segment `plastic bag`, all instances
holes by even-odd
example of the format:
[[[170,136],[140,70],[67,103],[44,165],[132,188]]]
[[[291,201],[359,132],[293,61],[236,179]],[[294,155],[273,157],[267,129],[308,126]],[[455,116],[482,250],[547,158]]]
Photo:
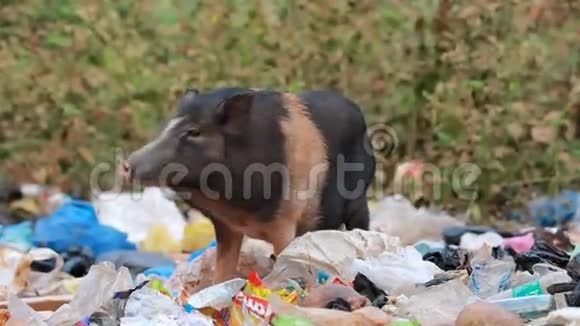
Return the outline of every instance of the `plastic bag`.
[[[472,272],[469,279],[468,286],[476,296],[484,299],[496,294],[507,289],[511,279],[512,274],[515,270],[515,265],[513,260],[511,257],[507,256],[500,260],[493,258],[491,254],[491,248],[485,245],[476,253],[471,262]]]
[[[185,225],[185,219],[173,201],[166,198],[162,189],[155,187],[148,187],[141,193],[102,193],[95,197],[93,201],[100,222],[105,225],[111,226],[128,234],[128,240],[135,243],[139,243],[146,239],[148,233],[152,226],[156,224],[164,225],[168,230],[170,236],[173,241],[180,243],[182,239]]]
[[[508,311],[500,306],[484,302],[478,302],[466,306],[459,314],[455,323],[455,325],[460,326],[483,325],[506,326],[522,326],[524,325],[520,318],[517,314]]]
[[[387,303],[388,297],[386,292],[379,288],[363,274],[358,273],[355,278],[353,282],[353,287],[356,292],[368,298],[372,305],[381,308]]]
[[[27,221],[16,224],[10,225],[0,225],[0,244],[5,245],[12,246],[22,251],[25,251],[31,248],[32,244],[32,224],[30,221]]]
[[[469,251],[476,251],[481,248],[485,244],[491,247],[498,247],[502,245],[504,241],[503,237],[498,234],[494,232],[488,232],[481,234],[475,234],[467,232],[461,236],[460,247]]]
[[[38,220],[34,228],[33,241],[36,246],[43,247],[48,247],[60,253],[67,251],[70,247],[81,246],[90,248],[95,256],[116,249],[136,249],[135,245],[127,241],[127,235],[114,228],[99,224],[94,209],[90,203],[83,201],[75,200],[66,203],[48,216]]]
[[[211,221],[207,218],[202,216],[188,223],[185,227],[183,231],[183,237],[181,245],[183,251],[192,252],[208,246],[215,237],[214,227]]]
[[[97,262],[108,261],[114,263],[117,268],[123,266],[127,267],[131,273],[133,277],[135,277],[149,268],[161,266],[175,267],[175,261],[169,257],[167,257],[158,253],[123,250],[114,250],[102,255],[97,258]]]
[[[73,278],[68,273],[63,272],[64,262],[63,258],[53,250],[46,248],[34,248],[28,254],[29,258],[32,262],[31,267],[38,261],[54,261],[54,264],[51,269],[45,272],[35,271],[32,267],[28,277],[26,289],[21,294],[21,296],[26,297],[52,295],[65,294],[69,292],[66,290],[65,281]]]
[[[153,280],[147,282],[136,288],[128,293],[128,297],[124,306],[124,315],[120,320],[120,325],[133,326],[149,325],[162,326],[169,326],[173,325],[177,326],[212,325],[214,321],[196,311],[188,313],[183,310],[181,306],[176,303],[171,296],[158,280]]]
[[[544,240],[540,239],[534,243],[531,249],[520,253],[517,253],[510,249],[506,250],[513,255],[518,270],[530,271],[531,273],[533,265],[540,263],[548,263],[561,268],[566,268],[570,260],[570,256],[565,252],[555,247]]]
[[[140,250],[151,252],[168,253],[182,252],[181,243],[173,239],[167,227],[162,224],[155,223],[150,226],[145,239],[138,243]]]
[[[423,261],[421,255],[414,247],[409,246],[404,248],[400,248],[391,252],[386,252],[375,258],[368,258],[364,260],[356,259],[352,262],[351,271],[352,275],[360,273],[366,276],[380,288],[385,290],[390,293],[402,288],[424,283],[432,279],[434,275],[443,272],[434,264],[427,261]]]
[[[334,309],[333,304],[334,303],[338,302],[341,310],[348,311],[356,310],[365,306],[370,305],[370,300],[364,296],[361,295],[352,288],[346,285],[329,283],[312,289],[305,298],[300,301],[300,306],[307,307],[327,308]]]
[[[167,283],[168,289],[175,292],[182,292],[185,296],[193,294],[211,285],[212,285],[215,265],[216,253],[216,247],[206,249],[201,255],[189,262],[185,262],[178,264],[173,274],[169,279]],[[270,257],[273,251],[272,245],[263,241],[245,238],[241,250],[236,276],[244,277],[251,271],[256,271],[260,276],[264,276],[270,272],[274,263]]]
[[[572,307],[567,307],[561,309],[550,312],[547,317],[547,321],[546,325],[575,325],[580,322],[580,308]]]
[[[429,252],[423,256],[423,260],[431,262],[437,266],[444,271],[456,270],[466,268],[469,260],[468,258],[468,254],[465,250],[453,247],[447,246],[441,251]]]
[[[436,241],[442,239],[441,235],[444,229],[450,226],[460,226],[465,224],[463,222],[450,216],[443,212],[422,208],[416,209],[405,197],[398,195],[385,197],[376,205],[371,214],[370,226],[370,230],[382,232],[386,234],[399,237],[402,245],[411,245],[420,240],[429,240]]]
[[[421,325],[439,326],[448,325],[453,325],[456,318],[465,305],[478,300],[459,278],[439,285],[426,288],[422,291],[416,293],[408,298],[404,296],[397,298],[397,305],[400,309],[400,314],[417,319]]]
[[[324,270],[331,274],[350,279],[354,278],[355,274],[351,270],[351,266],[354,259],[371,257],[376,256],[386,251],[393,251],[400,246],[398,237],[392,237],[380,232],[358,230],[344,231],[325,230],[306,233],[292,241],[288,247],[282,251],[277,258],[272,271],[264,280],[272,289],[284,285],[289,278],[303,278],[306,283],[313,284],[318,283],[318,270]]]
[[[17,294],[23,291],[26,287],[30,270],[31,260],[29,256],[15,249],[9,248],[0,248],[0,300],[6,300],[9,294],[13,293]]]
[[[534,232],[530,232],[521,236],[506,238],[503,241],[503,246],[511,248],[516,252],[520,253],[531,249],[535,243]]]
[[[273,294],[268,297],[274,316],[281,315],[287,315],[300,317],[310,321],[315,325],[322,325],[345,326],[359,325],[380,326],[388,325],[392,318],[376,307],[370,306],[359,309],[352,312],[348,312],[337,310],[318,308],[306,308],[293,305],[286,302],[277,294]]]
[[[87,275],[81,281],[77,293],[70,303],[64,305],[59,308],[46,320],[37,312],[24,303],[21,299],[15,296],[11,295],[9,301],[8,309],[15,320],[25,320],[29,322],[36,321],[26,325],[50,326],[71,325],[96,311],[105,303],[110,300],[116,292],[123,291],[129,289],[133,286],[130,274],[127,269],[123,267],[116,271],[111,263],[102,263],[93,266]]]

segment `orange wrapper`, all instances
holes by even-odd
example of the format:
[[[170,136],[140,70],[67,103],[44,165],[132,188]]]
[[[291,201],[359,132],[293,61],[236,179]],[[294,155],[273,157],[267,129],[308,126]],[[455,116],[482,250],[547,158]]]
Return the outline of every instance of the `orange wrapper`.
[[[299,296],[295,290],[290,292],[286,290],[272,291],[263,284],[256,272],[250,272],[245,287],[232,298],[232,305],[219,311],[212,308],[202,309],[203,313],[212,317],[219,326],[226,326],[265,325],[269,325],[274,316],[267,298],[273,292],[279,294],[285,302],[296,304]]]

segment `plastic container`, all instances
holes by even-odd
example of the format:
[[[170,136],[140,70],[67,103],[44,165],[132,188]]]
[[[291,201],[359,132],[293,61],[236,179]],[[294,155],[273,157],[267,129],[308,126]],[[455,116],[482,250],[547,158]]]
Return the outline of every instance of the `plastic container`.
[[[514,298],[547,294],[547,289],[550,285],[567,282],[571,280],[566,271],[559,271],[546,274],[537,279],[504,291],[490,297],[489,300],[497,300],[510,298]]]

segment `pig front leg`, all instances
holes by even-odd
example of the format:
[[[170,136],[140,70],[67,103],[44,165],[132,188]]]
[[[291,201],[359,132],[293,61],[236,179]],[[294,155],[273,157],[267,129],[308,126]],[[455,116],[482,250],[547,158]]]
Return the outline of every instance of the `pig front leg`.
[[[217,250],[216,265],[215,272],[214,283],[219,283],[235,278],[237,269],[243,238],[243,234],[232,229],[230,227],[214,218],[213,222],[216,234]]]
[[[274,255],[277,256],[293,241],[296,236],[296,230],[297,228],[295,223],[290,223],[283,221],[285,222],[278,223],[274,226],[269,234],[269,241],[273,246],[274,251]]]

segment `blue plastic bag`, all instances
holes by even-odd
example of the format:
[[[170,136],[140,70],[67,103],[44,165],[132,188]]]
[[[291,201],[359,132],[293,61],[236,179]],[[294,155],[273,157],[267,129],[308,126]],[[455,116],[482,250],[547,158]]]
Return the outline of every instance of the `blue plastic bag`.
[[[579,193],[575,191],[564,190],[554,198],[546,197],[541,197],[529,203],[529,211],[530,215],[535,221],[538,226],[547,227],[553,227],[560,224],[564,224],[572,220],[575,216],[579,207]]]
[[[94,209],[91,203],[80,200],[71,200],[61,206],[50,215],[42,218],[38,220],[34,228],[33,241],[34,245],[44,247],[48,247],[60,253],[67,251],[71,246],[81,246],[90,248],[95,257],[112,250],[122,249],[131,250],[136,250],[136,246],[127,240],[127,234],[109,226],[106,226],[99,223]]]
[[[12,245],[20,248],[25,251],[32,247],[32,225],[30,221],[25,221],[17,224],[4,226],[0,226],[0,243],[8,243]]]

